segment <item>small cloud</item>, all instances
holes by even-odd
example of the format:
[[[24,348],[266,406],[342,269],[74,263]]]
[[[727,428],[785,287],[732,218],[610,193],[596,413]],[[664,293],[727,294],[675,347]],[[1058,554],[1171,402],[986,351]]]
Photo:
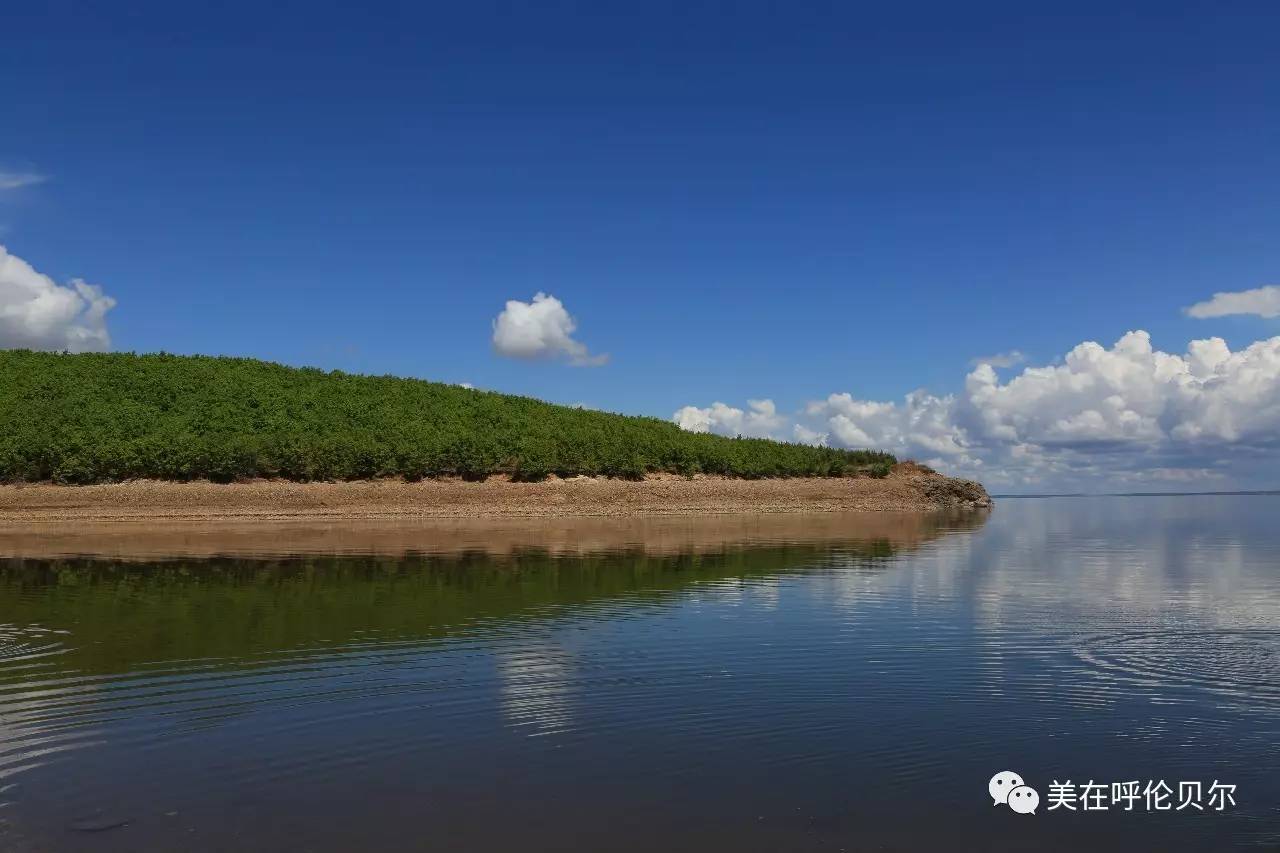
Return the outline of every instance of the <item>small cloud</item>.
[[[606,364],[609,358],[608,354],[591,354],[586,346],[572,337],[578,325],[559,300],[551,295],[539,291],[529,303],[509,299],[504,309],[493,322],[493,346],[500,355],[524,360],[562,359],[574,366],[592,367]]]
[[[469,390],[474,390],[475,388],[474,384],[469,382],[461,382],[457,384],[458,386]]]
[[[970,367],[976,367],[982,364],[986,364],[996,368],[1010,368],[1021,364],[1027,361],[1027,357],[1020,350],[1011,350],[1007,352],[997,353],[993,355],[976,357],[970,360]]]
[[[1280,286],[1272,285],[1243,291],[1215,293],[1212,299],[1197,303],[1183,310],[1190,317],[1201,319],[1233,315],[1254,315],[1265,318],[1274,318],[1280,315]]]
[[[47,180],[47,176],[32,172],[13,172],[0,170],[0,191],[14,190],[42,183]]]
[[[99,287],[74,278],[66,286],[58,284],[0,245],[0,347],[79,352],[107,350],[111,346],[105,316],[117,303]]]
[[[716,402],[708,407],[685,406],[673,414],[672,420],[683,429],[694,432],[708,432],[732,437],[737,436],[764,438],[777,438],[787,424],[788,418],[778,413],[774,402],[770,399],[748,400],[747,410]]]

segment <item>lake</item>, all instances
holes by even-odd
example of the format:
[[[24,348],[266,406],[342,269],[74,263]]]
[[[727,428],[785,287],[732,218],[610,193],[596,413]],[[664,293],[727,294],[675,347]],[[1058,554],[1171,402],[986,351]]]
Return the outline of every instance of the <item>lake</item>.
[[[1280,836],[1280,496],[1005,498],[988,514],[938,516],[848,515],[526,523],[156,531],[44,529],[0,536],[0,722],[0,849],[53,851],[646,850],[1170,850],[1277,849]],[[1033,815],[994,803],[987,782],[1010,770],[1039,795]]]

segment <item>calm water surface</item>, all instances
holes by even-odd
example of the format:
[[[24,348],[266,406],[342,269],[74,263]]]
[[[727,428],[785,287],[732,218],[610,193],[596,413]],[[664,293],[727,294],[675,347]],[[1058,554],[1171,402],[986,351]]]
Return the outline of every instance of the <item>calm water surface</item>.
[[[602,540],[584,526],[581,549],[564,548],[574,531],[557,528],[555,548],[474,536],[436,552],[127,559],[0,558],[0,849],[68,851],[491,850],[1169,850],[1278,849],[1280,837],[1280,496],[1002,500],[994,513],[891,526],[845,517],[771,523],[725,539],[669,536],[655,549],[652,526]],[[1225,811],[1049,811],[1052,781],[1202,781],[1236,784],[1236,805]],[[988,778],[1009,768],[1040,791],[1039,813],[1023,816],[990,804]]]

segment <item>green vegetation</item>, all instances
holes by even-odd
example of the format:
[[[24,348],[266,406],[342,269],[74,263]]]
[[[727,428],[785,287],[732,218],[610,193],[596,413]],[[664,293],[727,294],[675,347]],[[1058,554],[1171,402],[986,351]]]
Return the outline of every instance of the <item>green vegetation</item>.
[[[48,661],[62,671],[100,674],[156,667],[158,662],[214,659],[234,666],[292,651],[334,649],[334,644],[392,637],[399,642],[428,640],[486,630],[486,626],[563,618],[612,601],[625,601],[632,608],[661,607],[692,587],[732,578],[756,578],[811,571],[834,551],[866,572],[886,569],[897,548],[883,538],[825,545],[790,545],[668,555],[622,552],[564,558],[531,549],[500,557],[482,554],[187,560],[131,563],[102,560],[0,560],[0,596],[9,626],[36,626],[57,631],[71,630],[79,640]],[[6,689],[33,677],[30,666],[6,673],[0,655],[0,710]],[[0,652],[5,652],[6,635],[0,631]]]
[[[557,406],[531,399],[424,381],[298,369],[249,359],[125,354],[55,354],[16,350],[0,353],[0,480],[93,483],[139,478],[232,480],[256,477],[278,477],[302,481],[401,476],[410,479],[455,475],[479,479],[498,472],[527,480],[583,474],[638,478],[648,472],[705,473],[749,477],[885,475],[896,460],[888,454],[689,433],[666,421]]]

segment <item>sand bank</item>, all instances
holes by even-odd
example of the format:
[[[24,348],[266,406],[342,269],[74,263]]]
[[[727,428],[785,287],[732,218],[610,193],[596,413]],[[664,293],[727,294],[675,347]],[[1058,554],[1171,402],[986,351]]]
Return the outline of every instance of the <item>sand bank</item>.
[[[52,522],[93,522],[187,520],[463,518],[543,518],[605,516],[642,516],[861,511],[927,512],[955,508],[989,507],[990,499],[980,485],[948,478],[909,466],[900,466],[887,478],[803,478],[747,480],[720,477],[656,475],[641,481],[581,477],[524,484],[496,476],[480,483],[448,478],[411,483],[400,480],[307,483],[267,480],[228,484],[139,480],[116,484],[81,486],[36,484],[0,486],[0,525]]]

